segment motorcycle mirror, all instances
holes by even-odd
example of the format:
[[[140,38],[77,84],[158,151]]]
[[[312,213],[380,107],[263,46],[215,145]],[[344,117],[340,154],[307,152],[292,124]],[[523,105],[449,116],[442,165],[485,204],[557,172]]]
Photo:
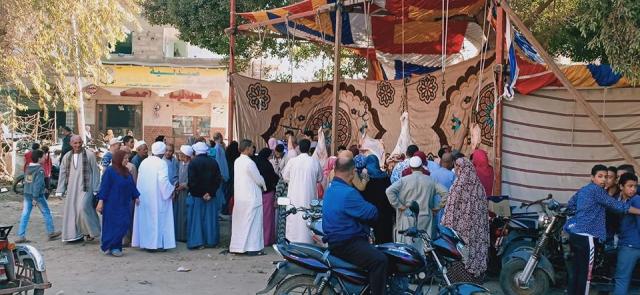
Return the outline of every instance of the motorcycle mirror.
[[[420,209],[419,205],[416,201],[412,201],[412,202],[409,207],[410,211],[417,217],[419,213]]]
[[[317,200],[313,200],[310,202],[310,206],[315,207],[320,205],[320,202]]]
[[[280,198],[277,198],[277,204],[280,206],[284,206],[291,205],[291,202],[289,198],[282,197],[278,197]]]

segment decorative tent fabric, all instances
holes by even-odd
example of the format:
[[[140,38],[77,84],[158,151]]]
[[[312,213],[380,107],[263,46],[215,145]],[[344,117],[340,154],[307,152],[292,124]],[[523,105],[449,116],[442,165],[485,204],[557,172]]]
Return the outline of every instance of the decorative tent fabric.
[[[517,200],[533,200],[542,198],[550,193],[560,202],[567,202],[576,190],[588,182],[592,165],[603,164],[609,166],[623,164],[624,160],[603,134],[594,124],[565,89],[548,89],[536,91],[527,95],[517,94],[512,102],[504,102],[502,175],[503,179],[502,192]],[[640,158],[640,102],[640,91],[636,88],[601,88],[589,90],[580,90],[633,157]]]
[[[432,72],[441,68],[442,40],[446,35],[447,45],[445,64],[448,66],[474,58],[479,54],[483,39],[482,28],[474,21],[469,21],[470,17],[478,15],[484,7],[486,1],[478,0],[448,0],[448,18],[466,17],[466,20],[453,19],[448,22],[446,34],[443,33],[442,24],[443,14],[441,1],[429,0],[375,0],[370,6],[361,3],[342,13],[342,45],[346,47],[356,49],[358,53],[370,59],[372,65],[379,67],[375,70],[384,72],[379,75],[375,75],[375,79],[398,79]],[[312,41],[333,44],[335,40],[335,12],[319,12],[322,8],[335,3],[335,0],[304,0],[291,5],[268,10],[242,13],[238,15],[250,23],[286,17],[287,15],[317,11],[314,15],[271,25],[267,28],[284,36],[292,36]]]
[[[364,129],[373,139],[382,139],[387,154],[393,149],[400,135],[400,117],[404,111],[408,111],[412,140],[426,152],[435,155],[443,143],[466,149],[468,142],[468,127],[471,121],[481,122],[484,145],[492,145],[492,112],[495,95],[492,72],[493,55],[489,55],[485,62],[486,66],[480,82],[480,57],[448,68],[444,83],[445,87],[443,94],[441,72],[412,77],[407,82],[407,99],[403,99],[403,80],[386,81],[343,80],[340,85],[341,94],[338,115],[337,144],[347,146],[359,143]],[[330,142],[331,133],[333,88],[332,83],[279,83],[262,81],[234,74],[232,78],[236,96],[237,127],[240,138],[249,138],[263,146],[270,137],[283,138],[286,130],[295,130],[299,133],[305,130],[316,130],[325,125],[325,135]],[[478,112],[472,111],[479,95],[482,110]]]

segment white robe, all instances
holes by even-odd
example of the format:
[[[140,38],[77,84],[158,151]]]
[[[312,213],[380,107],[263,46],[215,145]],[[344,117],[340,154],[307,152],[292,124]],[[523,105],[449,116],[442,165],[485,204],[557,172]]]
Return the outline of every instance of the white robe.
[[[232,215],[232,230],[229,251],[233,253],[244,253],[248,251],[259,251],[264,248],[263,225],[262,191],[267,189],[265,183],[255,163],[247,155],[242,155],[234,162],[234,203]]]
[[[284,180],[288,182],[288,196],[293,206],[309,208],[311,200],[317,199],[317,183],[322,180],[322,169],[318,161],[304,152],[298,156],[289,160],[283,171],[282,176]],[[312,243],[312,236],[310,231],[306,226],[306,221],[303,220],[302,214],[298,214],[287,216],[286,231],[286,237],[290,242],[305,243]]]
[[[140,203],[135,209],[133,227],[132,246],[147,249],[168,249],[176,247],[174,229],[173,208],[171,199],[174,188],[168,177],[168,167],[166,162],[160,158],[155,156],[150,156],[141,163],[138,171],[137,188],[140,193]]]

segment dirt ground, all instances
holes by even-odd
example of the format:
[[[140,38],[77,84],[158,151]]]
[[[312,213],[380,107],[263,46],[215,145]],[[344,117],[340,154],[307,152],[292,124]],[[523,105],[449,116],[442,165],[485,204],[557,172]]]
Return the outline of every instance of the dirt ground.
[[[31,244],[41,251],[45,257],[48,280],[54,285],[45,294],[186,294],[253,294],[263,288],[274,266],[272,262],[281,259],[271,248],[265,249],[268,255],[257,257],[242,257],[220,254],[229,244],[230,228],[229,220],[222,222],[221,234],[222,240],[218,248],[191,251],[186,248],[184,243],[178,243],[178,248],[162,253],[148,253],[138,249],[126,248],[124,257],[117,258],[100,254],[98,242],[67,244],[60,241],[46,241],[42,215],[34,206],[27,232],[27,238],[31,240]],[[22,208],[22,197],[9,193],[2,193],[0,197],[0,224],[15,225],[10,238],[14,241]],[[57,230],[61,223],[63,200],[51,199],[49,203]],[[501,294],[498,282],[490,281],[484,285],[495,294]],[[190,268],[191,272],[177,272],[178,267]],[[436,294],[434,287],[430,294]]]

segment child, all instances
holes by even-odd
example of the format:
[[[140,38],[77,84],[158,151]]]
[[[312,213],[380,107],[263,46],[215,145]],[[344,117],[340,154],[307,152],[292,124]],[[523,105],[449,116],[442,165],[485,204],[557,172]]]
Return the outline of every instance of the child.
[[[591,182],[576,192],[568,204],[568,209],[576,212],[572,222],[568,222],[564,229],[570,233],[569,243],[573,258],[573,262],[569,271],[574,275],[569,275],[569,281],[567,289],[569,295],[580,294],[588,294],[589,287],[593,268],[596,249],[602,249],[602,244],[606,239],[605,213],[606,209],[612,210],[621,213],[628,213],[640,216],[640,209],[612,198],[604,188],[608,171],[607,167],[603,165],[595,165],[591,172]]]
[[[628,294],[628,290],[632,273],[634,270],[636,263],[640,257],[640,217],[628,215],[623,218],[620,226],[618,256],[615,277],[615,284],[614,295],[621,295]],[[622,201],[635,207],[640,207],[640,196],[638,196],[636,190],[638,183],[638,178],[634,175],[630,173],[625,173],[620,178],[619,184],[620,194]]]
[[[61,231],[54,231],[54,225],[52,216],[49,209],[47,201],[45,198],[45,172],[42,166],[45,160],[43,151],[39,150],[33,150],[31,154],[32,163],[28,165],[25,173],[24,186],[24,206],[20,221],[19,229],[17,234],[19,238],[14,242],[19,243],[24,243],[29,241],[26,238],[26,230],[33,205],[33,201],[36,201],[44,219],[49,240],[53,240],[57,238],[61,235]]]

